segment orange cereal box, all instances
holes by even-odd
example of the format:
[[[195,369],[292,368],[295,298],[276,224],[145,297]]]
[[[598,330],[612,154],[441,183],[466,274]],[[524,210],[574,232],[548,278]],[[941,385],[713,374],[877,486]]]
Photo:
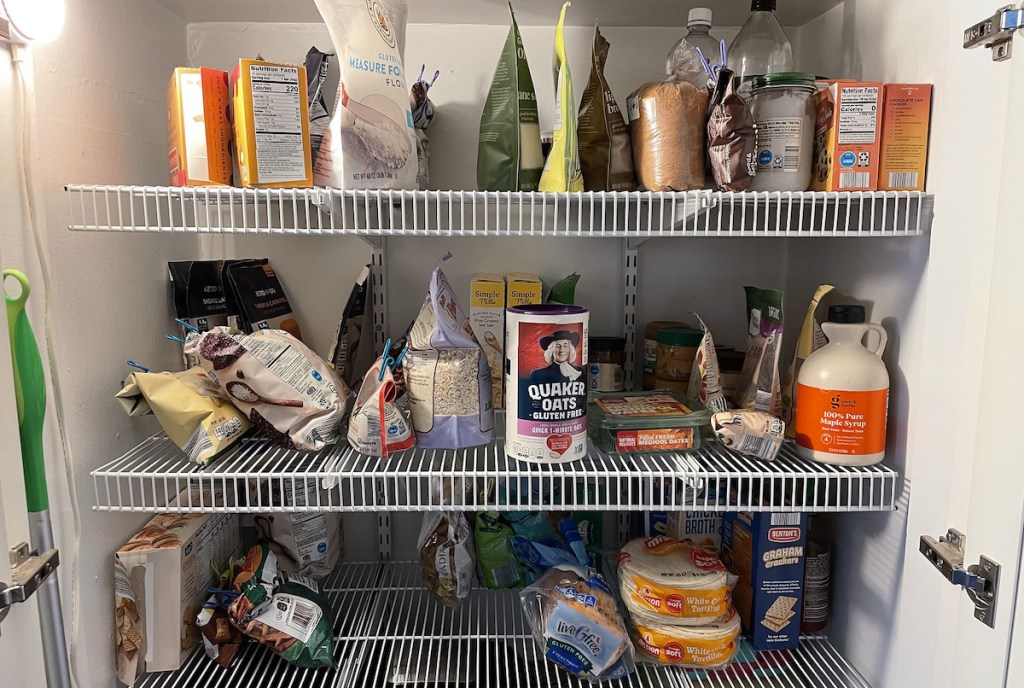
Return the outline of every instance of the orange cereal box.
[[[932,84],[885,84],[878,189],[885,191],[923,191],[925,186],[932,93]]]
[[[168,84],[168,163],[171,186],[194,186],[231,185],[233,169],[230,150],[231,126],[228,120],[229,89],[227,72],[208,68],[176,68]]]
[[[878,178],[883,84],[879,82],[830,81],[817,95],[816,107],[815,150],[812,189],[816,191],[874,191],[877,187]]]

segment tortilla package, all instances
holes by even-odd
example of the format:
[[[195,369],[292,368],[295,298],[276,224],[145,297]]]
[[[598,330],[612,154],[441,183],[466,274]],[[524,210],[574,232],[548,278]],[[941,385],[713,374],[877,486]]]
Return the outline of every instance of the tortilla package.
[[[248,262],[229,264],[225,270],[228,284],[238,307],[244,330],[251,332],[270,329],[285,330],[301,342],[302,337],[299,325],[293,314],[291,305],[278,276],[268,261],[252,263]]]
[[[796,404],[796,381],[803,362],[813,353],[827,344],[827,339],[816,318],[816,311],[822,299],[834,289],[833,285],[824,284],[818,286],[807,310],[793,358],[782,381],[782,419],[786,424],[786,436],[792,438],[796,437],[794,420]]]
[[[475,559],[473,544],[473,533],[464,512],[430,512],[424,516],[417,544],[423,578],[429,592],[444,605],[451,608],[458,607],[469,594],[474,577]]]
[[[249,421],[224,395],[222,391],[206,374],[202,368],[196,367],[183,372],[146,373],[136,372],[129,374],[122,389],[115,395],[122,407],[129,416],[142,416],[152,413],[170,439],[195,463],[201,466],[209,465],[215,458],[242,437],[250,427]]]
[[[243,634],[270,648],[284,660],[302,668],[333,668],[333,613],[329,601],[319,593],[318,584],[307,578],[290,576],[278,571],[277,558],[265,542],[250,548],[241,570],[235,579],[234,588],[239,594],[228,610],[229,619]]]
[[[604,74],[610,46],[597,27],[595,29],[591,76],[582,97],[577,127],[581,171],[586,191],[630,191],[636,188],[631,139],[628,127]]]
[[[386,366],[382,378],[380,374],[383,362],[379,358],[377,363],[366,373],[353,406],[348,429],[348,440],[353,449],[363,454],[385,458],[391,453],[408,449],[415,445],[409,413],[397,403],[397,386],[391,369]]]
[[[199,357],[204,370],[214,376],[229,399],[259,430],[283,447],[317,451],[337,441],[349,398],[349,389],[326,363],[301,342],[288,333],[277,330],[263,330],[248,336],[225,328],[218,328],[209,332],[190,337],[185,346],[186,353]]]
[[[745,359],[735,401],[736,407],[766,412],[778,418],[782,412],[781,387],[779,371],[779,359],[782,345],[783,323],[783,295],[780,291],[756,288],[747,286],[746,290],[748,322],[748,339]]]
[[[545,163],[541,140],[536,94],[519,29],[510,2],[511,26],[490,87],[481,118],[478,147],[477,178],[478,189],[486,191],[537,191]]]
[[[711,332],[698,315],[694,314],[698,321],[704,333],[695,357],[687,392],[687,396],[698,400],[713,413],[723,412],[728,409],[728,404],[722,389],[720,372],[717,353]]]
[[[349,189],[415,189],[418,163],[403,60],[408,9],[404,0],[314,0],[326,25],[336,51],[341,74],[330,123],[325,133],[314,168],[315,185]]]
[[[713,177],[718,188],[725,191],[745,191],[750,185],[756,172],[756,136],[752,112],[744,99],[734,92],[733,71],[723,68],[719,73],[711,99],[710,114],[707,125],[708,149]]]
[[[576,128],[576,102],[574,94],[570,69],[565,47],[564,26],[567,9],[571,3],[566,1],[562,6],[555,36],[554,63],[553,67],[556,87],[556,100],[557,104],[554,122],[553,143],[551,151],[547,157],[539,185],[539,190],[545,192],[578,192],[584,190],[583,180],[580,169],[579,149]]]
[[[442,271],[440,261],[432,273],[427,297],[409,333],[409,350],[404,362],[407,392],[417,444],[425,448],[458,449],[486,444],[494,439],[494,420],[490,371],[485,354],[473,334],[467,314],[459,305],[455,292]],[[441,262],[450,258],[448,253]]]
[[[368,264],[362,269],[355,282],[344,308],[341,320],[337,329],[329,358],[329,362],[343,382],[351,387],[360,381],[372,364],[375,356],[373,336],[373,283],[371,269]]]

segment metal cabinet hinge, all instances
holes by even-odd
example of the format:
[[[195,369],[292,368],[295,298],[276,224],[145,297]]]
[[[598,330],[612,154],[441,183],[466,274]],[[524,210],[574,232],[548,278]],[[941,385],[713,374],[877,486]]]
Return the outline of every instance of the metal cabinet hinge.
[[[21,543],[10,549],[10,569],[12,582],[8,585],[0,582],[0,623],[4,618],[12,605],[26,601],[59,566],[58,550],[51,549],[41,553],[30,552],[29,547],[26,543]]]
[[[965,568],[963,564],[966,545],[966,535],[954,529],[949,529],[946,535],[940,537],[938,541],[929,536],[921,536],[920,541],[920,551],[948,581],[964,589],[975,605],[974,617],[994,629],[997,597],[1001,566],[984,555],[980,556],[979,563]]]
[[[966,49],[978,47],[990,48],[992,52],[992,60],[997,61],[1009,60],[1012,55],[1013,37],[1018,30],[1024,29],[1024,6],[1018,8],[1011,4],[998,9],[993,16],[970,27],[965,30],[963,46]]]

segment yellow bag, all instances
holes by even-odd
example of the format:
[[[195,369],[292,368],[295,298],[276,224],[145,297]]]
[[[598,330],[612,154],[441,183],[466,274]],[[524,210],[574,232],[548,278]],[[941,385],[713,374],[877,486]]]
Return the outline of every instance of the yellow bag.
[[[556,114],[552,148],[547,159],[540,181],[539,190],[543,192],[583,192],[583,179],[580,167],[578,145],[576,109],[568,58],[565,51],[564,26],[566,12],[571,3],[567,1],[562,7],[555,36],[554,73],[556,88],[556,99],[558,103]]]

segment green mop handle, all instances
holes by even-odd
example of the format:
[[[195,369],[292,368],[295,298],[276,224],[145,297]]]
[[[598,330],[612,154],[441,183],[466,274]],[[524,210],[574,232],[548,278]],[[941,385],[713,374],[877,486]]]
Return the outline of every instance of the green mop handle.
[[[48,509],[48,498],[43,451],[42,430],[46,404],[46,387],[42,364],[35,338],[24,308],[30,293],[30,284],[25,274],[17,270],[9,269],[3,271],[4,284],[15,388],[28,512],[40,512]],[[21,295],[14,299],[7,294],[6,286],[9,276],[21,284]]]

